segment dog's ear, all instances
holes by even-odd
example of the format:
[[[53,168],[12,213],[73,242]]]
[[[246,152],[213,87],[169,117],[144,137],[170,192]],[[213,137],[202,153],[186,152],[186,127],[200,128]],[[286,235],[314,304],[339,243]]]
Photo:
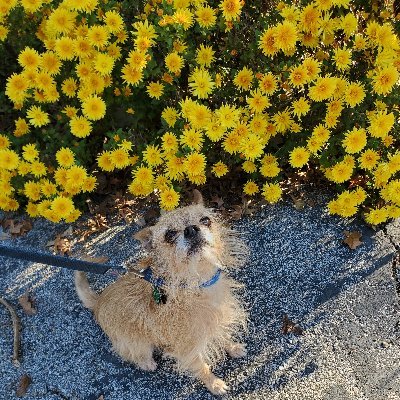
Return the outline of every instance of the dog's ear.
[[[202,205],[204,204],[203,199],[203,197],[200,191],[196,189],[194,189],[193,192],[193,204],[197,204]]]
[[[140,241],[142,245],[145,249],[150,250],[152,247],[153,232],[151,227],[146,227],[139,231],[133,236],[136,240]]]

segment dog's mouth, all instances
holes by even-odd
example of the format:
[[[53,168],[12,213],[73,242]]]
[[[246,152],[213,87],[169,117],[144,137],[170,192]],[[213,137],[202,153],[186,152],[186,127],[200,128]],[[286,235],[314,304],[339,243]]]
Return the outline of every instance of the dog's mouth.
[[[192,256],[200,252],[207,243],[206,242],[203,238],[197,238],[195,239],[190,241],[187,253],[188,256]]]

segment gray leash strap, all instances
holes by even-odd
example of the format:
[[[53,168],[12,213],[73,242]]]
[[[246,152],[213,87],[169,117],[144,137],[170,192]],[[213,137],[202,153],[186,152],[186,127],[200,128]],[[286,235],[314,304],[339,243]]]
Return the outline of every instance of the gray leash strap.
[[[124,267],[120,266],[107,265],[98,263],[55,255],[47,254],[15,247],[9,247],[0,245],[0,257],[7,257],[27,261],[33,262],[80,271],[101,274],[105,274],[110,269],[112,269],[121,272],[126,270]]]

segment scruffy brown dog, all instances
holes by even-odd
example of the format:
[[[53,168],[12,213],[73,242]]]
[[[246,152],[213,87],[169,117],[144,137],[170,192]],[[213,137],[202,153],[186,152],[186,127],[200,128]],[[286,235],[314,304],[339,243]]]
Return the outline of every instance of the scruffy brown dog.
[[[200,193],[196,191],[194,204],[173,211],[161,216],[157,224],[139,231],[135,236],[149,252],[150,257],[141,263],[149,267],[145,271],[145,279],[129,272],[110,285],[99,295],[91,290],[84,273],[78,271],[75,276],[76,290],[84,305],[93,311],[96,319],[111,341],[114,349],[122,358],[145,370],[154,371],[157,366],[153,358],[153,351],[156,347],[162,349],[164,353],[177,360],[178,368],[190,372],[204,383],[213,394],[224,394],[228,388],[224,381],[215,376],[210,369],[210,365],[214,364],[227,353],[232,357],[243,357],[246,353],[245,346],[236,340],[246,326],[247,315],[236,294],[240,285],[226,275],[225,270],[243,265],[248,249],[234,232],[219,222],[211,210],[204,207]]]

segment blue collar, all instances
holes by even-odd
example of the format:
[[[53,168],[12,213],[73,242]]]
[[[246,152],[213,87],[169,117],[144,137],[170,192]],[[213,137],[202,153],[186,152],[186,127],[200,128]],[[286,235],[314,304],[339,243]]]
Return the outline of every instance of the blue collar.
[[[149,282],[154,286],[158,288],[162,287],[164,285],[164,281],[162,278],[153,276],[153,273],[150,267],[148,267],[143,271],[143,279]],[[221,269],[217,269],[216,273],[207,281],[204,282],[199,285],[199,288],[204,288],[209,287],[213,285],[219,280],[221,273]]]

